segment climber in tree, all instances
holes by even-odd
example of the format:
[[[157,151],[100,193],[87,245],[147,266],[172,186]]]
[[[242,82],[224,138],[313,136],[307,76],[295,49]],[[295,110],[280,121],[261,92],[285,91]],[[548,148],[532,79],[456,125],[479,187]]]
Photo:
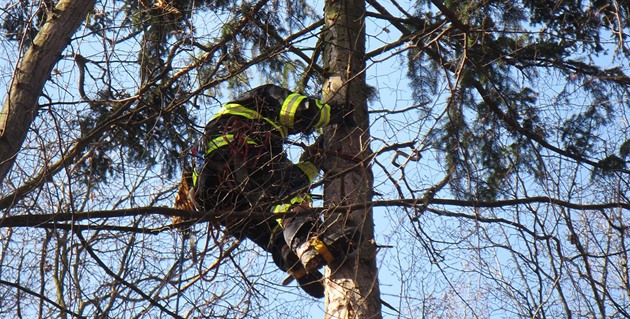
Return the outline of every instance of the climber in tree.
[[[289,135],[299,133],[308,134],[329,124],[341,123],[344,117],[344,109],[332,107],[315,98],[295,93],[275,85],[268,84],[253,89],[225,105],[206,125],[203,144],[205,149],[203,166],[198,168],[194,181],[194,200],[198,209],[205,211],[219,211],[226,212],[221,222],[230,234],[239,239],[248,238],[267,251],[271,252],[276,266],[292,275],[307,293],[317,298],[323,297],[322,275],[317,269],[346,253],[351,242],[344,234],[326,234],[326,230],[315,232],[319,219],[310,215],[298,215],[293,217],[261,218],[259,213],[272,211],[278,213],[291,211],[298,212],[308,209],[312,201],[307,190],[319,173],[315,152],[306,152],[296,165],[285,156],[284,145]],[[231,218],[228,213],[233,212],[253,212],[247,217]]]

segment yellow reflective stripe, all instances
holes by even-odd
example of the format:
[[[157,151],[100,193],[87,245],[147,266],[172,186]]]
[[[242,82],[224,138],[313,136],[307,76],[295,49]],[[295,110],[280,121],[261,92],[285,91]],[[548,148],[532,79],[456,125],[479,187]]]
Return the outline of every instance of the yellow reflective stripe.
[[[302,194],[292,198],[288,203],[276,205],[273,210],[274,213],[281,213],[288,212],[291,206],[295,205],[296,204],[300,204],[306,201],[311,203],[312,199],[309,194]]]
[[[316,179],[319,174],[319,170],[313,163],[309,162],[301,162],[295,165],[308,177],[308,178],[311,183]]]
[[[273,213],[283,213],[288,212],[288,211],[293,204],[289,203],[285,204],[280,204],[275,206],[273,210]]]
[[[292,198],[289,203],[281,204],[274,206],[273,210],[273,213],[284,213],[289,211],[292,206],[303,203],[305,201],[312,202],[312,197],[308,194],[302,194]],[[280,217],[275,219],[280,226],[282,226],[282,217]]]
[[[220,111],[213,117],[213,119],[222,115],[228,114],[233,115],[237,115],[245,117],[249,119],[260,119],[264,118],[256,111],[245,107],[239,104],[233,103],[229,103],[224,105]]]
[[[295,114],[298,106],[302,100],[306,99],[306,96],[295,93],[288,95],[284,101],[280,113],[280,124],[281,124],[290,128],[294,127]]]
[[[192,173],[192,179],[193,187],[196,186],[199,173],[198,174],[197,170],[194,170]]]
[[[276,205],[273,209],[273,213],[284,213],[288,211],[292,205],[293,204],[279,204],[281,205]],[[283,218],[281,217],[277,218],[276,217],[276,221],[279,225],[281,227],[283,226],[282,223]]]
[[[325,244],[316,237],[312,237],[309,241],[310,246],[314,248],[324,259],[329,264],[333,262],[335,258],[334,257],[330,252]]]
[[[242,116],[249,119],[256,120],[260,119],[264,120],[274,127],[275,129],[279,131],[283,138],[287,138],[288,134],[288,130],[274,121],[266,117],[264,117],[256,111],[245,107],[239,104],[233,103],[229,103],[224,105],[222,109],[212,118],[215,119],[220,116],[225,115],[233,115]]]
[[[319,120],[316,124],[315,127],[317,128],[321,128],[326,126],[330,123],[331,106],[327,104],[325,104],[318,100],[316,100],[316,105],[319,107],[320,111],[320,116]]]
[[[312,202],[312,198],[310,194],[305,193],[295,197],[291,200],[292,205],[293,204],[300,204],[305,201],[309,202],[310,203]]]
[[[235,139],[234,135],[232,134],[225,134],[227,135],[217,137],[212,140],[208,142],[207,148],[205,154],[207,156],[212,152],[219,148],[224,146],[234,141]],[[247,144],[254,145],[256,145],[256,142],[250,139],[247,139]]]

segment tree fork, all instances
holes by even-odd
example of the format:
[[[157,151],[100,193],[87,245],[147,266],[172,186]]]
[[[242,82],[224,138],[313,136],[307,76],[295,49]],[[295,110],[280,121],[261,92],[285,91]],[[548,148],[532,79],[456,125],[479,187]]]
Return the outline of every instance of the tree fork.
[[[323,167],[329,176],[334,176],[324,185],[324,201],[326,207],[331,207],[330,211],[324,214],[329,230],[340,231],[347,225],[358,225],[361,233],[361,239],[356,251],[338,264],[326,268],[326,318],[381,318],[381,304],[375,257],[374,227],[371,207],[341,211],[333,209],[336,207],[371,202],[372,197],[373,177],[371,168],[367,165],[337,157],[328,157]],[[339,125],[325,129],[324,134],[325,146],[327,152],[342,152],[360,159],[368,159],[372,152],[369,145],[369,121],[367,109],[367,89],[365,81],[365,2],[360,0],[336,1],[326,0],[324,10],[324,71],[325,79],[322,93],[324,100],[335,107],[343,107],[352,114],[352,124]],[[347,172],[337,176],[337,172]]]

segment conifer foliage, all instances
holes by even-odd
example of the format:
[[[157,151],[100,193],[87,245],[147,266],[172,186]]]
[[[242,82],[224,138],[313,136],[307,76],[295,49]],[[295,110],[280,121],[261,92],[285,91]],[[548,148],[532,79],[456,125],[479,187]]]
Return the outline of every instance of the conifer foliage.
[[[0,4],[0,236],[0,317],[76,318],[259,318],[367,315],[354,306],[333,308],[344,294],[356,302],[369,302],[375,317],[434,318],[526,317],[531,318],[630,318],[629,226],[630,88],[630,5],[620,0],[522,0],[316,1],[266,0],[240,1],[130,0],[126,1],[20,0]],[[362,248],[339,268],[327,269],[327,305],[309,298],[292,285],[281,286],[284,275],[252,243],[235,241],[218,223],[218,218],[255,215],[276,218],[268,212],[190,212],[181,197],[173,209],[183,172],[199,164],[205,147],[199,144],[204,126],[226,101],[255,86],[270,82],[310,95],[321,96],[348,109],[347,123],[318,132],[325,177],[314,188],[315,210],[338,228],[346,221],[362,223]],[[292,158],[315,139],[300,135],[285,145]],[[370,277],[354,289],[349,281]],[[378,311],[381,300],[390,306]],[[354,261],[369,267],[352,267]]]

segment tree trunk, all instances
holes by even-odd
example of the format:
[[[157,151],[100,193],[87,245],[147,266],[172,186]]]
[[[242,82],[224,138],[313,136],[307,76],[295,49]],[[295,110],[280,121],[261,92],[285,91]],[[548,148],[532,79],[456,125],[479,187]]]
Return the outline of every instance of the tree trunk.
[[[324,67],[327,78],[324,83],[323,98],[334,107],[344,106],[348,111],[352,111],[353,123],[327,128],[324,133],[327,154],[339,154],[339,156],[328,156],[324,168],[328,179],[324,188],[324,200],[327,207],[343,206],[370,202],[372,198],[373,175],[368,163],[360,161],[369,157],[371,153],[369,145],[369,120],[367,110],[367,94],[364,71],[365,65],[365,32],[364,28],[365,2],[360,0],[336,1],[327,0],[325,4]],[[340,231],[347,225],[358,225],[361,232],[361,239],[358,249],[346,258],[341,265],[326,268],[326,318],[381,318],[381,307],[375,255],[374,228],[372,211],[369,207],[348,211],[330,210],[325,216],[332,230]]]
[[[53,67],[60,58],[63,51],[69,42],[71,36],[79,27],[95,4],[95,0],[84,1],[80,0],[61,0],[53,10],[47,13],[48,17],[46,22],[35,38],[25,54],[20,60],[14,72],[7,96],[0,114],[0,185],[10,170],[25,139],[28,131],[38,111],[38,106],[37,102],[45,83],[50,76]]]

